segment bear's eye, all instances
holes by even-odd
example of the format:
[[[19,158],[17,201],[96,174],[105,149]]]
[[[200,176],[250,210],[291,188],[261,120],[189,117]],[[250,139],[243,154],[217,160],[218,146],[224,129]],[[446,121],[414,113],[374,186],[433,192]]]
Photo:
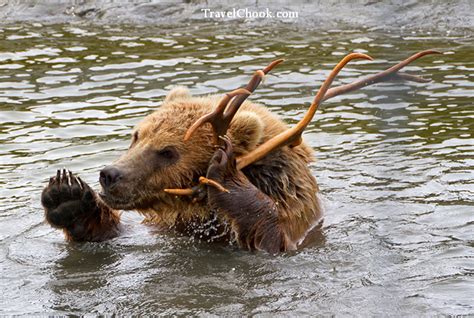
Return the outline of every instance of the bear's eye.
[[[156,152],[159,158],[166,161],[170,164],[173,163],[179,159],[179,154],[176,148],[172,146],[166,146],[166,147]]]
[[[170,150],[164,149],[166,150],[162,150],[158,152],[158,155],[162,157],[167,159],[171,159],[173,156],[173,152]]]

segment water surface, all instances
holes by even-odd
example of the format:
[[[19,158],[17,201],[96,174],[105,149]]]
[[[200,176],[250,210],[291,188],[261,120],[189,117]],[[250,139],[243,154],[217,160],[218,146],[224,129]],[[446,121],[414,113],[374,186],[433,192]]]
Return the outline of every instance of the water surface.
[[[198,25],[161,27],[17,24],[0,27],[0,230],[1,314],[70,314],[99,313],[144,314],[323,314],[372,315],[473,314],[474,182],[473,38],[465,35],[416,33],[375,32],[361,28],[323,31],[299,29],[233,27],[227,30],[217,25],[202,23]],[[250,99],[264,104],[292,125],[303,116],[316,90],[335,63],[345,54],[354,50],[372,55],[375,62],[353,62],[339,75],[338,85],[385,68],[415,52],[430,48],[441,50],[445,55],[424,57],[405,70],[433,79],[429,84],[403,83],[381,84],[328,101],[316,115],[303,137],[315,150],[316,161],[311,168],[319,183],[326,209],[320,242],[299,252],[272,257],[162,234],[140,223],[141,218],[133,212],[125,212],[122,218],[128,229],[125,235],[104,243],[67,244],[60,232],[45,225],[39,196],[48,179],[59,168],[68,167],[97,189],[99,171],[127,149],[132,127],[160,105],[167,91],[176,84],[188,86],[194,94],[224,93],[245,84],[252,72],[277,58],[286,58]]]

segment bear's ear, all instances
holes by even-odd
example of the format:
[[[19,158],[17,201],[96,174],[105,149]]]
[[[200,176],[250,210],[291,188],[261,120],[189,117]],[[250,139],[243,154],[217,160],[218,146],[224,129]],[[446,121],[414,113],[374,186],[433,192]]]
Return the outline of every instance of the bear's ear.
[[[257,114],[249,111],[241,111],[236,114],[230,125],[228,134],[232,142],[235,154],[238,155],[244,154],[255,148],[261,141],[263,137],[264,133],[264,125],[263,121],[259,118]]]
[[[173,87],[169,93],[167,95],[165,99],[165,102],[169,102],[173,100],[184,98],[188,98],[192,96],[191,95],[189,91],[186,87],[182,86],[175,86],[177,87]]]

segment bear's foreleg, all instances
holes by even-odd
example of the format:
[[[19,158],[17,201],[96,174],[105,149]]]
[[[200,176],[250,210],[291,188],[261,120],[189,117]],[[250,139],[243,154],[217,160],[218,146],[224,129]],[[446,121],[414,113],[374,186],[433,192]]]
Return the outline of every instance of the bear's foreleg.
[[[58,170],[57,175],[51,178],[48,184],[42,192],[41,201],[44,208],[46,221],[52,226],[64,231],[67,240],[72,241],[103,241],[118,236],[121,230],[119,213],[105,205],[98,197],[96,193],[83,181],[78,177],[74,176],[70,171],[62,170]]]
[[[207,173],[207,178],[216,181],[230,192],[222,191],[215,187],[208,186],[208,198],[210,206],[219,213],[223,213],[230,218],[238,244],[243,248],[250,250],[263,250],[273,254],[283,251],[288,250],[290,245],[284,230],[279,221],[278,209],[274,201],[252,184],[242,172],[237,170],[235,158],[230,141],[226,140],[224,146],[218,149],[211,160]]]

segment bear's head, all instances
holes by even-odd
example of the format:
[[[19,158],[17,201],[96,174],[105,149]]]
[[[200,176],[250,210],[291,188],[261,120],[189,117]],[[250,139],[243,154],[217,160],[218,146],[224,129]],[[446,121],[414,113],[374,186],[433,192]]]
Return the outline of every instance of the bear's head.
[[[117,161],[103,169],[100,173],[100,183],[102,187],[101,198],[106,204],[115,209],[149,209],[170,195],[163,191],[167,188],[187,188],[196,184],[199,176],[205,175],[210,160],[215,150],[213,134],[210,125],[204,125],[187,141],[183,140],[187,130],[197,119],[211,111],[218,102],[219,98],[214,96],[200,97],[191,97],[187,89],[179,87],[174,89],[169,93],[160,109],[145,117],[133,130],[131,143],[129,149]],[[233,132],[229,131],[230,135],[237,153],[246,151],[256,145],[262,137],[263,131],[263,125],[257,116],[244,111],[240,115],[235,117],[233,123]]]

